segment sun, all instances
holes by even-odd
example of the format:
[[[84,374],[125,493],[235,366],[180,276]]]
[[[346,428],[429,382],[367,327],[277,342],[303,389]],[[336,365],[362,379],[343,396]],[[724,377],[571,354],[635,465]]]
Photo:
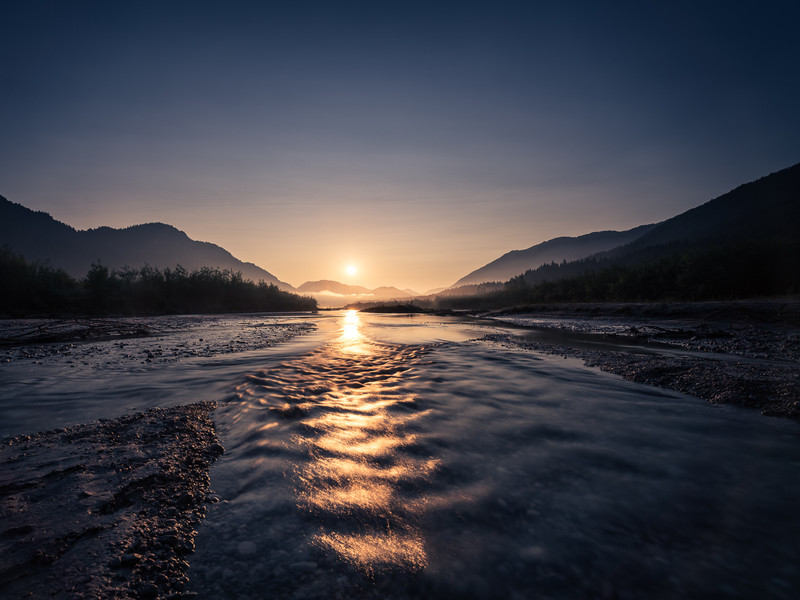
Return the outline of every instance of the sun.
[[[353,264],[349,264],[345,267],[345,271],[348,276],[354,276],[357,272],[358,271],[357,267]]]

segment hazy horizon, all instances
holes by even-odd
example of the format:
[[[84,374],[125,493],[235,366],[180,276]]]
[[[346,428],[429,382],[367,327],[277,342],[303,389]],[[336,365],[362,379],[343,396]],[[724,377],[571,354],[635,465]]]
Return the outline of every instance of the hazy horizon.
[[[389,286],[420,291],[446,286],[511,250],[523,249],[554,237],[630,228],[667,219],[744,183],[800,162],[800,118],[794,106],[800,82],[793,74],[800,43],[793,31],[800,9],[792,2],[714,6],[675,2],[608,7],[589,3],[407,3],[396,5],[351,2],[278,6],[256,2],[206,3],[67,4],[32,1],[7,8],[11,26],[0,44],[8,59],[0,69],[7,92],[0,99],[0,195],[80,229],[160,221],[184,230],[191,239],[210,242],[294,285],[326,278],[369,288]]]

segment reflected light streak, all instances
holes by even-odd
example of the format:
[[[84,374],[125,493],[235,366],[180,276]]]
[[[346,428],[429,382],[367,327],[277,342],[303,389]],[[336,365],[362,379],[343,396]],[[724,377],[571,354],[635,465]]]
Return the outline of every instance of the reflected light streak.
[[[343,322],[342,333],[338,340],[341,346],[341,350],[348,353],[366,354],[370,354],[370,350],[366,343],[366,339],[360,331],[360,318],[357,310],[347,310]]]
[[[336,525],[321,526],[310,542],[320,548],[334,553],[342,560],[368,573],[386,569],[419,570],[427,567],[427,556],[418,524],[425,502],[420,493],[439,463],[420,451],[419,431],[411,428],[427,410],[419,410],[418,398],[403,387],[405,374],[423,351],[419,348],[383,346],[368,340],[360,330],[361,322],[357,311],[347,311],[342,321],[341,335],[335,342],[305,361],[304,380],[320,387],[315,399],[307,398],[308,416],[302,422],[303,432],[294,439],[307,453],[308,460],[297,464],[295,474],[297,505],[299,509]]]
[[[407,445],[415,440],[415,436],[411,435],[406,437],[388,436],[371,436],[358,432],[347,431],[324,436],[317,441],[316,448],[346,455],[358,455],[377,458],[393,454],[399,448]]]
[[[396,482],[422,476],[426,477],[433,473],[438,463],[433,458],[422,464],[413,463],[409,465],[404,463],[387,467],[380,467],[371,465],[360,460],[335,457],[337,458],[319,458],[306,468],[306,473],[319,480],[325,479],[338,482],[346,482],[352,479],[361,479],[382,480],[390,482]]]
[[[391,531],[380,533],[349,535],[345,534],[327,533],[315,536],[314,540],[319,546],[332,550],[348,562],[369,573],[381,568],[403,568],[409,570],[421,570],[427,566],[427,556],[421,536],[412,534],[403,535]]]
[[[317,486],[305,497],[305,502],[309,508],[323,510],[340,514],[352,511],[365,511],[386,516],[392,514],[386,510],[391,505],[392,489],[390,485],[380,485],[370,481],[359,480],[358,483],[341,485],[337,484],[324,488]]]

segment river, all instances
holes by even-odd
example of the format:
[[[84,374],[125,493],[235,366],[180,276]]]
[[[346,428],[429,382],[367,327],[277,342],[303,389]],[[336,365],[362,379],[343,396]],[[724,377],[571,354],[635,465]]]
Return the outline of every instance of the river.
[[[211,484],[217,498],[199,531],[189,573],[192,588],[202,599],[325,598],[796,598],[800,589],[800,476],[800,429],[796,423],[631,383],[568,359],[501,347],[480,338],[501,326],[443,317],[380,315],[346,312],[273,318],[272,328],[307,324],[304,334],[280,343],[203,356],[190,353],[160,364],[138,360],[153,349],[137,347],[136,361],[124,362],[118,345],[68,363],[63,359],[2,365],[0,411],[4,435],[200,399],[220,402],[214,418],[226,452],[211,470]],[[227,339],[260,319],[253,317],[202,335]],[[157,341],[164,352],[201,335],[194,328],[178,342],[166,335]]]

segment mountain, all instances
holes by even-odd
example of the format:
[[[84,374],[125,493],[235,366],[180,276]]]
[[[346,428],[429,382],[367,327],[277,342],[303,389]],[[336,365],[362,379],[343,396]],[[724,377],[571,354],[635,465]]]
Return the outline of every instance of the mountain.
[[[394,300],[408,298],[415,295],[409,290],[401,290],[395,287],[384,286],[373,289],[369,289],[362,286],[349,285],[330,280],[318,280],[304,283],[297,288],[298,292],[312,296],[318,301],[321,307],[338,307],[357,302],[364,302]]]
[[[223,248],[211,243],[192,240],[182,231],[172,226],[161,223],[151,223],[119,229],[104,227],[87,230],[78,230],[54,219],[45,212],[31,210],[0,196],[0,246],[7,245],[15,252],[32,261],[48,262],[75,277],[84,277],[92,264],[98,261],[114,270],[126,266],[137,268],[147,265],[157,268],[173,268],[180,265],[190,271],[204,267],[241,272],[244,278],[274,284],[286,291],[295,291],[292,286],[277,279],[274,275],[252,263],[240,261]]]
[[[699,264],[707,264],[705,276],[693,271],[693,278],[706,278],[705,284],[697,283],[698,287],[710,288],[712,282],[724,277],[746,278],[752,282],[747,293],[752,293],[760,287],[764,294],[773,293],[782,286],[789,292],[794,276],[794,262],[800,257],[800,163],[738,187],[697,207],[679,214],[655,226],[630,243],[572,262],[557,266],[545,265],[524,273],[523,278],[527,285],[536,285],[547,281],[552,282],[611,267],[636,268],[659,261],[685,262],[682,269],[698,269]],[[740,268],[735,273],[727,263],[737,262]],[[743,293],[745,285],[739,281],[737,293]],[[717,282],[714,288],[723,289],[723,285]],[[732,281],[727,288],[735,287]],[[690,276],[683,274],[684,281]],[[746,272],[743,265],[749,265]]]
[[[797,296],[800,292],[800,163],[744,185],[657,225],[630,243],[576,261],[544,265],[514,277],[505,284],[485,284],[468,295],[453,293],[448,297],[445,292],[436,297],[437,308],[478,308],[485,309],[536,304],[568,302],[644,302],[720,300]]]
[[[519,269],[528,259],[539,265],[524,268],[524,282],[528,285],[557,281],[613,266],[631,268],[661,260],[674,260],[679,254],[692,255],[696,261],[711,261],[713,255],[724,261],[760,262],[762,270],[770,273],[772,290],[792,280],[793,261],[800,238],[800,163],[740,186],[695,208],[686,211],[658,224],[641,226],[624,232],[598,232],[575,238],[556,238],[522,251],[512,251],[461,279],[443,294],[483,294],[496,291],[496,287],[476,285],[475,281],[504,281],[520,273]],[[724,269],[720,267],[713,270],[718,276]],[[742,270],[737,276],[745,276]]]
[[[370,291],[375,296],[380,298],[397,299],[413,296],[414,294],[406,290],[401,290],[395,287],[389,286],[381,286]]]
[[[568,262],[584,258],[597,253],[630,243],[653,229],[657,225],[643,225],[627,231],[601,231],[575,237],[558,237],[533,246],[527,249],[510,251],[497,259],[459,279],[452,287],[498,281],[505,281],[528,270],[535,269],[543,264]]]
[[[369,294],[370,290],[364,287],[344,284],[331,280],[307,281],[297,288],[298,292],[305,293],[325,293],[343,295],[348,295]]]
[[[663,248],[665,252],[678,245],[691,247],[725,244],[795,242],[800,234],[800,163],[743,185],[727,193],[660,223],[630,243],[597,256],[604,258],[628,256],[658,247]]]
[[[421,295],[425,296],[434,295],[448,289],[447,287],[440,287],[436,288],[433,288],[428,290]]]

